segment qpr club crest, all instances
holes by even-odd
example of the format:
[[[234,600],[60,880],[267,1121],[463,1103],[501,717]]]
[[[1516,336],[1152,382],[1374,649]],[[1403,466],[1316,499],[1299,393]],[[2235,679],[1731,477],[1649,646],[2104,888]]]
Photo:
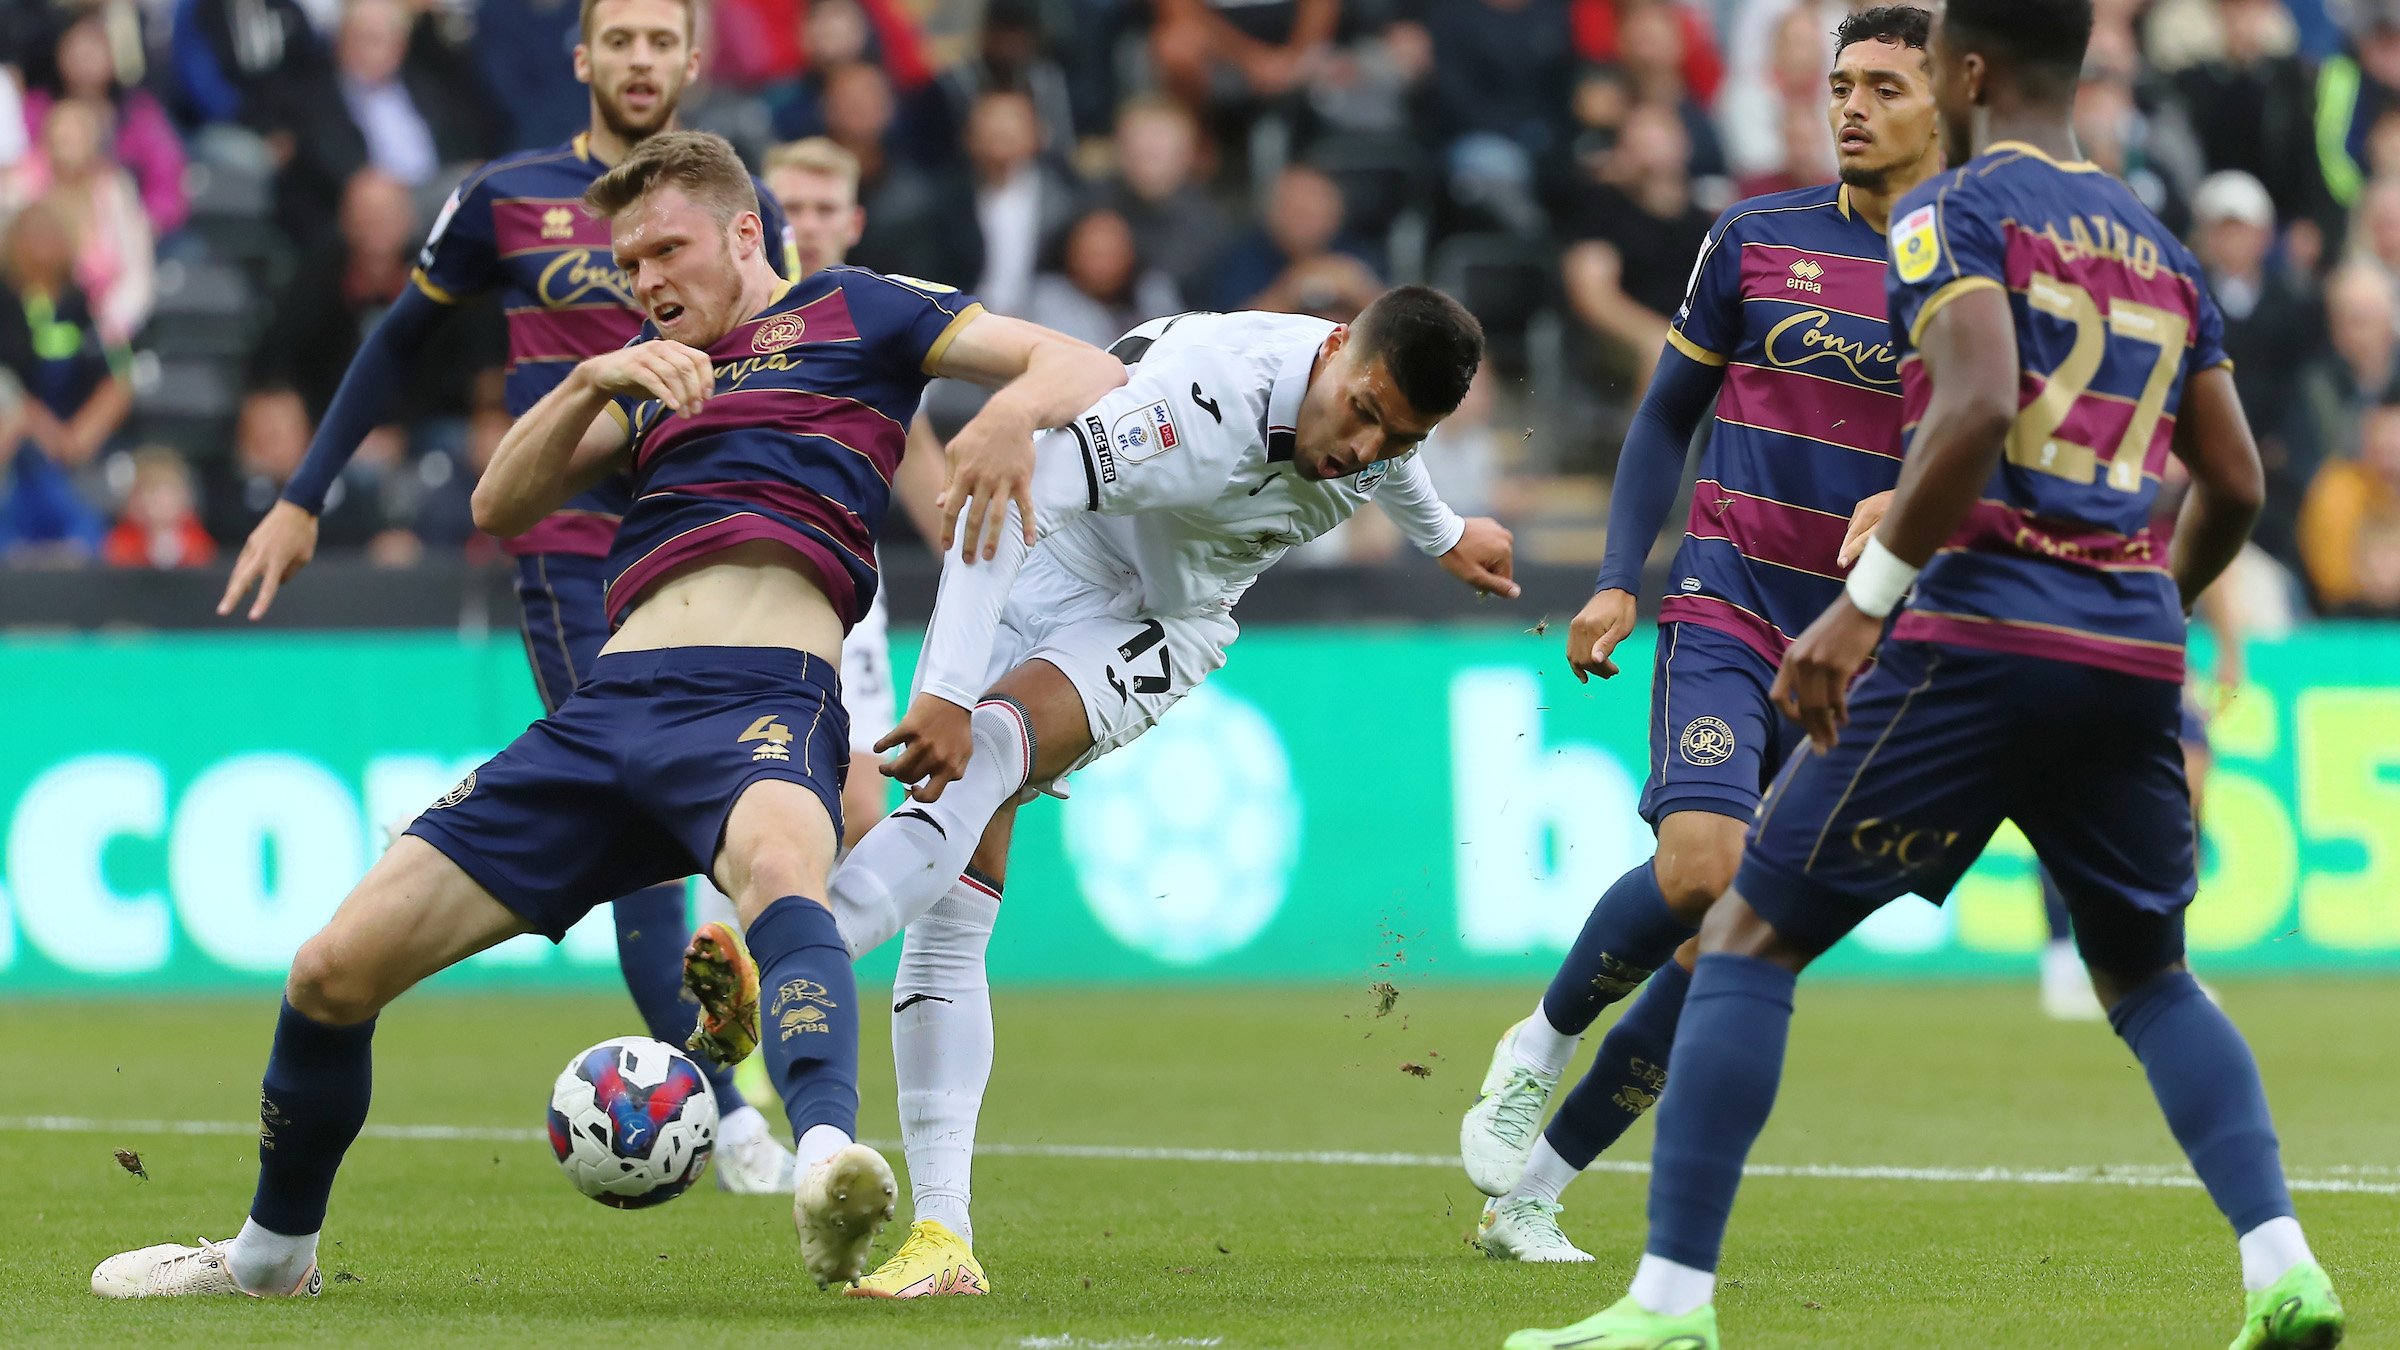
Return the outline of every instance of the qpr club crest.
[[[1680,755],[1689,763],[1698,767],[1709,767],[1724,763],[1736,750],[1736,738],[1728,724],[1713,715],[1694,718],[1684,729],[1679,742]]]
[[[800,342],[805,328],[804,322],[798,314],[787,314],[775,316],[761,323],[754,331],[751,345],[754,353],[764,355],[786,349]]]
[[[1175,448],[1180,442],[1179,432],[1172,419],[1168,401],[1160,400],[1118,416],[1111,430],[1110,440],[1114,445],[1117,458],[1126,463],[1138,464]]]

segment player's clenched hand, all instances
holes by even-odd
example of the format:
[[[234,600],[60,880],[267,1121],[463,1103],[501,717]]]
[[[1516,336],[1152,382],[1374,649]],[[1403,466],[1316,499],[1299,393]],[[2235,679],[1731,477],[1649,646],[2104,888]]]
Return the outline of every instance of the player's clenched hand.
[[[699,411],[714,391],[715,374],[708,356],[698,349],[670,339],[657,339],[589,358],[578,368],[597,390],[610,395],[629,395],[657,399],[669,410],[689,415]]]
[[[1568,625],[1568,659],[1580,683],[1595,674],[1606,680],[1620,671],[1611,658],[1614,648],[1633,630],[1637,615],[1637,600],[1633,594],[1621,589],[1600,589]]]
[[[1854,677],[1874,651],[1881,634],[1882,622],[1858,610],[1846,596],[1840,597],[1788,648],[1769,696],[1786,717],[1800,723],[1820,752],[1832,749],[1847,718],[1847,693]]]
[[[964,775],[973,750],[970,710],[933,695],[919,694],[913,699],[905,717],[872,748],[879,754],[899,746],[903,752],[879,769],[884,774],[910,786],[908,790],[912,799],[927,802],[938,800],[946,786]]]
[[[255,583],[259,592],[246,617],[255,622],[267,612],[280,586],[312,559],[318,536],[318,517],[291,502],[278,499],[251,533],[240,553],[215,613],[227,617]]]
[[[1035,522],[1031,489],[1036,461],[1032,437],[1034,429],[993,413],[988,404],[948,445],[950,476],[942,499],[944,552],[958,546],[967,562],[975,561],[979,544],[983,559],[995,558],[1010,502],[1018,504],[1027,545],[1035,543]]]
[[[1521,588],[1513,580],[1513,533],[1493,519],[1478,517],[1466,519],[1464,532],[1453,547],[1439,557],[1440,564],[1449,572],[1480,592],[1515,599],[1521,594]]]
[[[1888,511],[1895,494],[1891,489],[1863,498],[1855,508],[1837,557],[1838,565],[1846,569],[1856,561]]]

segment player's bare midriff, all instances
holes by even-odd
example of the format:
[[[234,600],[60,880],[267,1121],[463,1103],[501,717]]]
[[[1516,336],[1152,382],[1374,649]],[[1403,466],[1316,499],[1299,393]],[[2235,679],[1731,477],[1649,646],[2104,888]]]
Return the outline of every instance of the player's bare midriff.
[[[666,572],[638,601],[603,649],[603,654],[691,646],[781,647],[807,652],[838,663],[844,629],[841,620],[826,595],[816,568],[798,552],[771,541],[751,540],[705,555]]]

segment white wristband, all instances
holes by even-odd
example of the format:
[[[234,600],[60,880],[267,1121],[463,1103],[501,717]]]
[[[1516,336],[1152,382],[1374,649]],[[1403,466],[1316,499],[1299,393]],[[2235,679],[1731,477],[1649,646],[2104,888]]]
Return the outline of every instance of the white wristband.
[[[1854,607],[1867,616],[1878,619],[1885,618],[1910,588],[1921,569],[1904,562],[1886,548],[1878,538],[1871,537],[1851,571],[1846,586],[1846,594]]]

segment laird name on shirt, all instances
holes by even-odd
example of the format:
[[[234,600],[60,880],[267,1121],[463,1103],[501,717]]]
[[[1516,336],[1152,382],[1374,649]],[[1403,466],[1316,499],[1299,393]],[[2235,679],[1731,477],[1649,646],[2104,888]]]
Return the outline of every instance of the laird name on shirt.
[[[2154,278],[2163,265],[2157,244],[2146,236],[2135,235],[2122,223],[2104,216],[2091,216],[2087,230],[2085,217],[2068,217],[2063,237],[2057,221],[2044,222],[2036,232],[2050,243],[2064,262],[2072,263],[2089,259],[2112,260],[2130,269],[2145,282]]]

